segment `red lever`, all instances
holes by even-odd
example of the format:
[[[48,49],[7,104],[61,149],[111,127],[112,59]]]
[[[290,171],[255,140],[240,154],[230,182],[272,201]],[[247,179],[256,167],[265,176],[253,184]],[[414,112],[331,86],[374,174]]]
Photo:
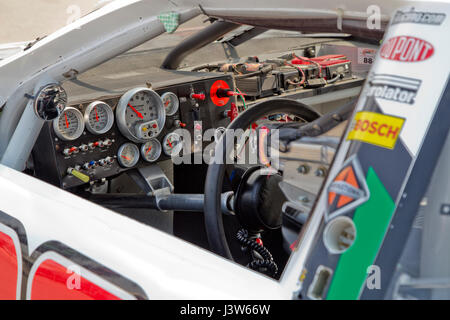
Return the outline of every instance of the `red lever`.
[[[198,94],[192,93],[190,97],[193,99],[200,100],[205,100],[206,98],[205,94]]]
[[[237,92],[235,92],[228,88],[219,88],[217,91],[217,96],[221,98],[235,96],[240,96],[238,95],[244,96],[245,94]]]

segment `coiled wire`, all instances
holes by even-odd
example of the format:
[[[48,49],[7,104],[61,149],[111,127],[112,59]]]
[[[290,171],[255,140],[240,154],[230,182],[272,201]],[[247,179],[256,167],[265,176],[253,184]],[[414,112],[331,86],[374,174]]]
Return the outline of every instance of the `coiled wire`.
[[[250,261],[249,267],[254,270],[265,273],[262,269],[266,269],[268,275],[274,277],[278,272],[278,268],[277,264],[273,260],[272,255],[267,248],[259,244],[254,240],[249,238],[248,230],[242,229],[237,232],[237,239],[243,247],[249,248],[252,250],[257,252],[263,259],[263,260],[255,258],[251,263]]]

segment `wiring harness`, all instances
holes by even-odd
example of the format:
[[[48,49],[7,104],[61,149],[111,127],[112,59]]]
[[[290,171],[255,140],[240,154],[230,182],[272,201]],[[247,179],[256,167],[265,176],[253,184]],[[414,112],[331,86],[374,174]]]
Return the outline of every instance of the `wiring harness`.
[[[237,233],[237,239],[243,247],[248,248],[259,254],[260,258],[253,256],[253,261],[248,264],[250,268],[273,277],[278,273],[278,266],[274,261],[271,253],[261,244],[254,240],[249,238],[249,232],[245,229],[240,229]]]

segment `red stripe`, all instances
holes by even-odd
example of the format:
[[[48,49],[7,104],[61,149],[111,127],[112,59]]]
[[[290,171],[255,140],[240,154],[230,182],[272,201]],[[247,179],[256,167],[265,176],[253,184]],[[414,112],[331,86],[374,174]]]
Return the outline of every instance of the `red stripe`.
[[[5,234],[0,232],[0,294],[0,300],[16,300],[16,295],[18,276],[18,270],[17,255],[15,246],[12,238]]]
[[[67,268],[52,260],[46,260],[38,268],[33,279],[31,294],[31,299],[34,300],[120,300],[118,297],[112,294],[98,285],[77,274],[70,272]],[[71,284],[73,289],[69,288]],[[75,287],[78,283],[79,287]]]

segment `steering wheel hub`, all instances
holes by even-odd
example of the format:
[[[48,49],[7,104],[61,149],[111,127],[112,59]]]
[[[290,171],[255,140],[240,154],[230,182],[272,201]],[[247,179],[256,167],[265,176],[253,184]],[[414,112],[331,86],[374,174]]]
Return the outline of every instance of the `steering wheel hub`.
[[[240,222],[243,227],[253,233],[258,233],[267,230],[272,230],[280,228],[282,223],[282,214],[280,209],[286,200],[278,185],[282,178],[277,172],[271,169],[257,166],[249,169],[244,173],[234,198],[234,211]]]

